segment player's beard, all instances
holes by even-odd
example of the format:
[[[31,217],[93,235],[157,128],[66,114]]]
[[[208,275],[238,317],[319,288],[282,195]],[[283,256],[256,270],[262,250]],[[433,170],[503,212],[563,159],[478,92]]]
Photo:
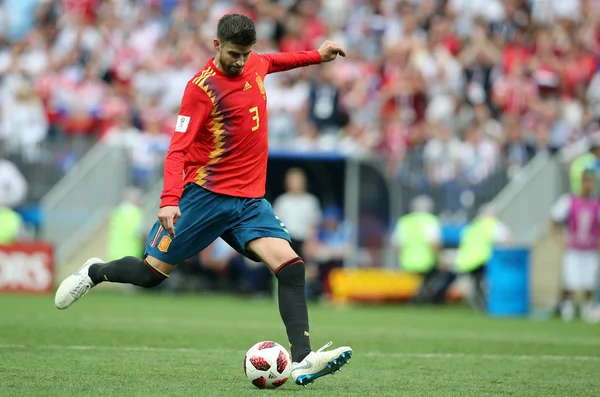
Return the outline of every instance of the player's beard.
[[[242,74],[243,72],[243,67],[237,68],[235,66],[231,66],[230,69],[230,74],[234,76],[238,76]]]
[[[227,75],[232,76],[238,76],[242,74],[243,72],[243,67],[242,67],[238,69],[235,68],[235,64],[227,64],[222,61],[223,60],[219,60],[221,67],[225,72]]]

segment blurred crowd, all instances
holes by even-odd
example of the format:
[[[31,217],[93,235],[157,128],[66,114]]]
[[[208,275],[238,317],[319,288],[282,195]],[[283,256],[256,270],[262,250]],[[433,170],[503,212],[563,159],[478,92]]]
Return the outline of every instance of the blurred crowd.
[[[39,198],[98,141],[127,150],[131,157],[133,186],[144,188],[158,179],[185,84],[214,54],[212,44],[219,16],[229,12],[245,13],[255,20],[259,39],[254,49],[259,52],[307,50],[317,48],[326,38],[340,42],[348,51],[348,56],[333,63],[276,74],[267,79],[271,149],[275,151],[327,152],[384,158],[389,177],[396,178],[410,198],[424,193],[433,197],[441,210],[464,219],[464,209],[480,196],[487,201],[538,152],[554,153],[560,148],[597,130],[600,113],[600,74],[596,65],[600,36],[600,1],[594,0],[78,0],[0,0],[0,136],[6,157],[17,164],[30,184],[29,195]]]
[[[0,136],[8,153],[18,152],[30,162],[43,158],[45,141],[68,143],[75,157],[96,139],[131,149],[140,185],[165,151],[185,82],[213,55],[212,43],[218,18],[226,12],[242,12],[256,20],[259,39],[257,52],[308,50],[318,47],[325,39],[334,39],[349,49],[347,58],[341,62],[274,75],[266,81],[269,100],[271,141],[274,148],[302,151],[333,150],[348,154],[376,153],[385,155],[391,172],[398,173],[409,156],[423,166],[429,181],[439,184],[460,179],[478,184],[500,166],[513,174],[539,151],[553,151],[583,135],[594,126],[600,112],[600,75],[596,73],[596,54],[600,40],[600,2],[593,0],[292,0],[106,0],[6,0],[0,2]],[[63,154],[60,159],[66,168],[74,159]]]

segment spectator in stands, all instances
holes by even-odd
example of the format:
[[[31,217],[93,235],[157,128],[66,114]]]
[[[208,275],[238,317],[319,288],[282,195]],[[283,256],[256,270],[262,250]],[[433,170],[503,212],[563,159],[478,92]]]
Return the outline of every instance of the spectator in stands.
[[[432,125],[432,138],[425,144],[424,153],[425,168],[427,175],[430,191],[441,199],[440,217],[446,220],[450,219],[457,212],[461,209],[460,196],[462,189],[459,181],[459,177],[462,173],[462,154],[463,144],[453,133],[449,126],[439,124],[437,125]]]
[[[352,249],[352,228],[342,218],[342,213],[340,209],[336,207],[330,207],[323,210],[323,219],[316,232],[306,243],[305,254],[311,267],[307,270],[308,275],[309,293],[312,299],[317,299],[320,297],[328,297],[330,292],[330,288],[328,280],[328,276],[333,269],[342,268]]]
[[[23,82],[17,89],[15,93],[14,99],[2,107],[0,118],[1,122],[0,127],[0,139],[4,141],[6,153],[20,154],[29,162],[34,162],[40,159],[41,153],[41,143],[45,139],[48,129],[48,123],[41,100],[35,93],[30,84]]]
[[[462,172],[461,179],[464,189],[461,199],[461,203],[464,209],[472,205],[475,196],[479,196],[484,197],[492,195],[492,179],[490,178],[496,170],[499,163],[499,148],[496,143],[488,138],[483,136],[479,124],[473,123],[465,129],[464,137],[464,141],[461,153],[461,168]],[[460,221],[465,221],[466,214],[463,212],[461,219],[456,219]]]
[[[470,223],[465,228],[462,233],[456,258],[456,269],[459,274],[468,274],[472,282],[472,292],[469,296],[469,301],[474,308],[478,310],[485,310],[486,304],[485,267],[491,258],[493,247],[498,244],[508,244],[511,238],[509,229],[498,219],[497,211],[489,204],[482,206],[477,217]]]
[[[309,95],[309,85],[304,82],[296,72],[287,72],[280,75],[272,75],[276,79],[270,78],[265,80],[266,89],[269,93],[268,111],[269,123],[269,142],[270,146],[291,150],[293,141],[299,134],[298,125],[303,122],[302,114],[303,112],[303,105],[306,101]]]
[[[397,176],[403,188],[410,200],[418,195],[425,194],[428,190],[428,183],[426,170],[425,153],[425,147],[429,133],[426,127],[423,123],[419,123],[409,130],[407,138],[407,147],[404,151],[400,151],[392,154],[389,160],[389,170],[392,174]],[[400,131],[395,131],[396,134]]]
[[[142,132],[132,124],[131,115],[124,113],[120,113],[115,116],[115,121],[113,126],[109,128],[104,136],[102,141],[108,145],[115,147],[126,149],[128,151],[133,151],[135,148]]]
[[[523,138],[522,127],[519,122],[519,118],[513,115],[506,115],[503,119],[503,129],[506,139],[502,146],[502,150],[503,162],[509,178],[513,177],[532,159],[535,154],[535,149],[527,145]]]
[[[437,217],[433,215],[434,207],[433,201],[428,196],[418,196],[411,203],[411,212],[399,218],[391,238],[391,243],[398,253],[398,264],[401,269],[409,273],[419,274],[423,277],[420,287],[413,300],[418,303],[431,302],[435,293],[432,289],[437,273],[438,257],[441,246],[441,226]]]
[[[139,135],[135,142],[135,146],[131,152],[132,168],[132,181],[134,185],[142,188],[146,188],[150,187],[151,183],[159,179],[159,176],[162,172],[162,163],[169,146],[170,138],[168,135],[162,132],[162,125],[159,119],[154,118],[148,121],[142,134]]]
[[[563,118],[560,117],[559,110],[559,103],[555,100],[547,100],[540,107],[541,114],[540,123],[546,127],[548,131],[548,145],[553,154],[555,153],[561,148],[567,145],[571,134],[571,131]]]
[[[15,165],[4,157],[3,143],[0,140],[0,207],[15,208],[24,202],[27,193],[28,187],[26,179]]]
[[[299,256],[304,257],[303,252],[304,244],[314,233],[322,218],[321,208],[318,198],[307,191],[307,186],[306,175],[304,171],[298,168],[291,168],[286,172],[285,179],[286,192],[275,199],[273,205],[274,211],[281,219],[282,223],[289,232],[294,250],[299,253]]]
[[[512,114],[521,116],[531,110],[539,97],[537,88],[531,78],[527,76],[524,62],[517,60],[512,65],[510,70],[506,75],[499,78],[493,85],[493,97],[494,105],[503,113]]]
[[[314,79],[310,84],[309,89],[307,105],[308,111],[308,120],[314,124],[318,129],[320,134],[334,137],[346,123],[347,116],[342,106],[340,98],[341,93],[335,75],[335,69],[328,64],[316,69],[317,73]]]
[[[486,31],[487,29],[483,23],[479,23],[474,26],[469,38],[458,55],[458,60],[463,68],[465,81],[466,95],[466,100],[472,105],[484,103],[491,107],[492,105],[492,71],[494,67],[499,61],[501,57],[501,51],[494,42],[490,40]]]

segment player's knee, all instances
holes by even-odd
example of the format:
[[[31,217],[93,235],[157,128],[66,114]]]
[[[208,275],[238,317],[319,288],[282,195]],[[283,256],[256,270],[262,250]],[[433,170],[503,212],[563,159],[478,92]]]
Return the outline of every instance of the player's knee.
[[[147,255],[145,259],[146,263],[149,265],[154,269],[160,273],[168,277],[172,271],[177,267],[175,266],[165,262],[150,255]]]
[[[290,284],[295,285],[300,284],[304,284],[305,280],[305,265],[301,257],[297,257],[284,263],[278,268],[275,270],[275,274],[278,279],[279,283],[284,284]]]
[[[165,275],[158,272],[153,268],[146,261],[145,264],[147,269],[139,274],[136,281],[136,285],[146,288],[151,288],[156,286],[163,282],[168,276]]]
[[[143,265],[144,263],[143,271],[140,271],[136,280],[136,285],[146,288],[151,288],[156,286],[163,282],[167,277],[168,279],[168,274],[157,268],[154,265],[149,259],[151,258],[149,257],[143,260]]]

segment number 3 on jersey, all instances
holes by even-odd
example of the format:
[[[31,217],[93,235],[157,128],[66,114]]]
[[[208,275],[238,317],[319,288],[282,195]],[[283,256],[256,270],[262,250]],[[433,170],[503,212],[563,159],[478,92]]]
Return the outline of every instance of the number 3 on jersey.
[[[255,122],[255,124],[252,128],[252,131],[256,131],[259,127],[260,123],[259,119],[258,106],[257,108],[256,106],[248,110],[252,115],[253,113],[252,120],[256,121]]]

